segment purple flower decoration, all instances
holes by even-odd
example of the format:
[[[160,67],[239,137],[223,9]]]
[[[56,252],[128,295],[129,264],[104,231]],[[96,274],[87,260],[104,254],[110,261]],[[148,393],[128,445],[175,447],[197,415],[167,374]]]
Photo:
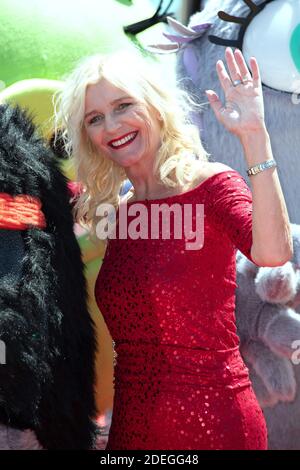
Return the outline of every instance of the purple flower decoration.
[[[198,38],[200,38],[212,25],[212,23],[206,23],[195,25],[191,27],[187,27],[171,17],[167,17],[168,25],[174,30],[175,34],[163,33],[163,34],[171,43],[167,43],[150,45],[149,44],[148,49],[155,49],[155,52],[160,53],[166,53],[175,52],[185,45],[186,45]]]

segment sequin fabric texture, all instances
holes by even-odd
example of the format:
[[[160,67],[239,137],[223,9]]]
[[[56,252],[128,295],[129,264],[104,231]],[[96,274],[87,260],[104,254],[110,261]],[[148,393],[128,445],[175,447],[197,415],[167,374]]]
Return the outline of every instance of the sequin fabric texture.
[[[252,389],[247,369],[240,355],[234,313],[235,305],[236,271],[235,257],[237,247],[251,260],[250,250],[252,243],[252,195],[244,179],[235,170],[215,174],[187,192],[157,200],[146,200],[141,203],[149,208],[154,204],[204,204],[204,246],[198,250],[185,250],[185,239],[110,239],[95,287],[96,299],[114,341],[116,356],[114,375],[114,406],[107,450],[126,449],[158,450],[245,449],[267,449],[267,432],[264,416]]]

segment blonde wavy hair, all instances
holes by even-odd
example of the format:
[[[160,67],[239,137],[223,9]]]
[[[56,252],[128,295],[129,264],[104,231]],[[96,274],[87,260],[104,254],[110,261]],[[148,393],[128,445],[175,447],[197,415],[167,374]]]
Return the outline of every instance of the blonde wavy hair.
[[[55,115],[55,136],[60,132],[66,152],[73,161],[78,180],[83,184],[83,190],[75,205],[76,220],[91,229],[92,234],[95,234],[96,226],[99,219],[96,215],[96,208],[103,203],[111,203],[116,209],[120,202],[120,190],[127,177],[124,169],[97,151],[87,137],[84,128],[85,95],[88,86],[97,83],[103,78],[150,108],[157,110],[161,117],[161,146],[158,152],[154,168],[155,175],[165,187],[183,187],[193,181],[199,168],[199,161],[208,161],[208,155],[203,148],[197,127],[191,123],[190,112],[199,112],[200,107],[180,88],[165,81],[158,64],[144,59],[136,52],[121,51],[113,54],[91,56],[82,61],[67,78],[63,87],[54,97]]]

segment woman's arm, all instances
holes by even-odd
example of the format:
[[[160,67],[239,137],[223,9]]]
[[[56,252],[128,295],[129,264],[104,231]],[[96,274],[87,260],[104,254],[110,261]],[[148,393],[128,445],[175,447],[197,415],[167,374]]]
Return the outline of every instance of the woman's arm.
[[[250,177],[253,202],[252,223],[252,228],[253,244],[251,250],[251,256],[256,263],[262,266],[276,266],[281,265],[290,260],[293,255],[292,239],[287,209],[279,180],[277,171],[274,167]],[[250,167],[273,158],[270,140],[267,130],[263,128],[254,132],[245,133],[241,138],[241,142],[243,146],[245,157],[248,167]]]
[[[232,49],[226,48],[226,58],[229,75],[222,61],[217,61],[217,71],[225,96],[225,105],[224,107],[217,94],[210,89],[206,92],[211,105],[219,121],[231,132],[239,138],[243,147],[247,167],[251,167],[273,158],[270,140],[264,121],[264,109],[261,80],[258,66],[255,58],[250,58],[251,75],[241,52],[237,49],[233,55]],[[278,176],[277,170],[273,167],[250,177],[253,201],[252,226],[252,234],[253,242],[251,250],[251,255],[256,264],[263,266],[276,266],[281,265],[290,260],[293,255],[292,239],[287,209]]]

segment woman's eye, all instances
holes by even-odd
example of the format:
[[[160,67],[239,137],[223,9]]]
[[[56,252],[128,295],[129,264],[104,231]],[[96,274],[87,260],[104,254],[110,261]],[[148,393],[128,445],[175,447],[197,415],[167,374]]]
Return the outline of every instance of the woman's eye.
[[[236,23],[240,24],[240,32],[230,39],[221,38],[216,36],[209,36],[211,42],[221,45],[227,45],[241,49],[248,64],[251,56],[256,57],[259,65],[263,84],[277,90],[293,93],[300,90],[300,2],[295,0],[266,0],[260,4],[247,0],[243,0],[247,7],[248,11],[235,17],[229,14],[231,12],[218,12],[219,18],[228,23]]]
[[[125,109],[132,104],[130,103],[120,103],[122,104],[118,105],[117,110],[121,110],[121,111]]]
[[[93,117],[89,122],[89,124],[92,124],[100,122],[103,120],[103,116],[99,115],[97,115]]]

